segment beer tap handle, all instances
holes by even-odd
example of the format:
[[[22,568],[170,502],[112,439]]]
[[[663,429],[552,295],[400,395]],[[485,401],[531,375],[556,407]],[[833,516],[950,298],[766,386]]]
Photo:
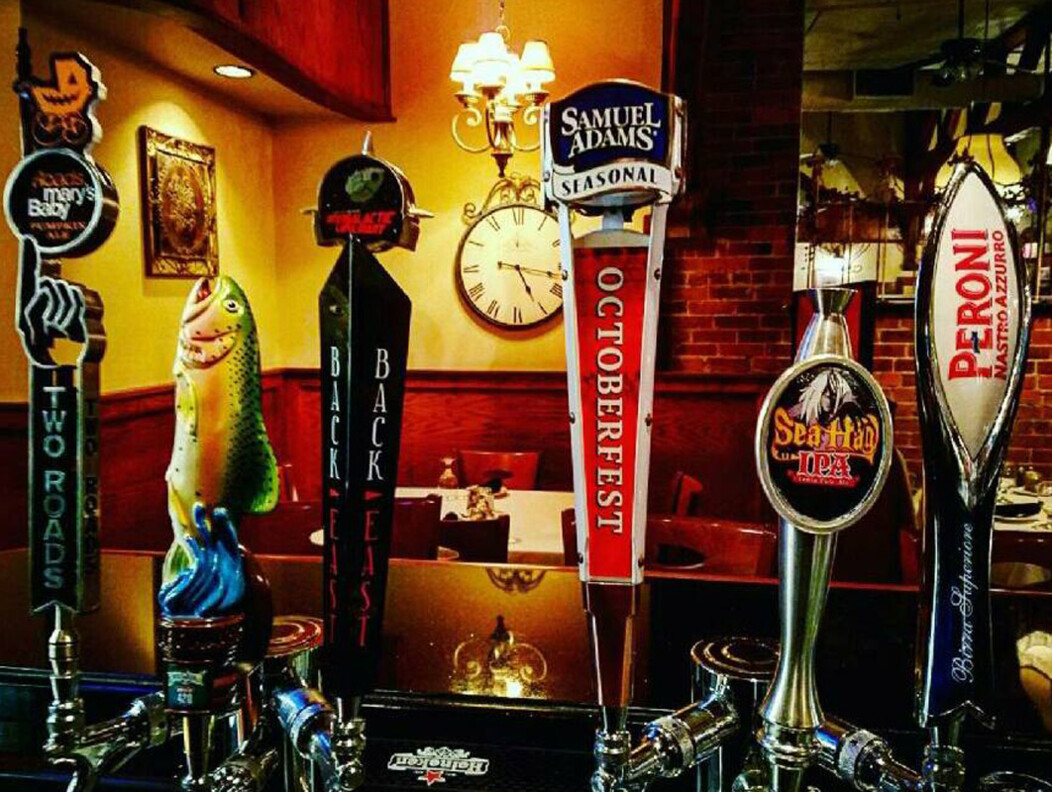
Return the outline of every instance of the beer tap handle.
[[[925,522],[925,571],[918,630],[917,655],[918,677],[917,716],[920,727],[929,729],[930,739],[924,762],[925,785],[933,789],[958,789],[965,775],[958,736],[967,713],[988,724],[993,720],[993,669],[989,599],[990,553],[999,470],[1005,456],[1022,386],[1029,335],[1031,307],[1026,269],[996,189],[981,167],[969,161],[958,165],[938,207],[918,275],[915,319],[918,403],[924,454]]]
[[[818,730],[824,720],[815,682],[814,655],[833,564],[836,533],[855,523],[871,508],[883,486],[892,458],[890,410],[885,396],[870,374],[851,358],[851,346],[844,314],[853,294],[849,289],[825,288],[810,292],[814,314],[805,332],[795,362],[772,386],[758,417],[755,450],[760,481],[769,500],[780,516],[779,557],[780,578],[779,593],[781,647],[777,669],[761,708],[760,744],[767,761],[771,792],[795,792],[800,788],[804,772],[819,756]]]
[[[630,735],[627,730],[627,710],[631,695],[634,620],[642,581],[649,472],[654,370],[665,215],[669,203],[682,191],[685,114],[681,99],[625,80],[592,84],[544,107],[541,140],[544,199],[547,205],[558,204],[566,325],[567,383],[580,569],[589,621],[602,722],[595,741],[596,770],[592,780],[593,791],[602,792],[629,784]],[[646,145],[603,143],[585,146],[576,134],[579,117],[599,113],[628,140],[645,137]],[[601,228],[577,239],[572,235],[571,210],[602,216]],[[653,206],[650,236],[624,229],[625,222],[643,206]]]
[[[861,792],[922,792],[923,780],[921,774],[899,762],[893,755],[886,741],[873,733],[833,717],[827,717],[817,732],[819,748],[818,761],[823,768]]]

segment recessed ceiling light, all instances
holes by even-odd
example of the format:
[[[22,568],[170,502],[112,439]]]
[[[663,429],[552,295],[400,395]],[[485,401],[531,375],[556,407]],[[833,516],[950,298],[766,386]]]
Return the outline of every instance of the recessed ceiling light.
[[[246,66],[237,64],[222,64],[214,67],[213,71],[218,75],[228,78],[235,79],[246,79],[254,76],[255,70]]]

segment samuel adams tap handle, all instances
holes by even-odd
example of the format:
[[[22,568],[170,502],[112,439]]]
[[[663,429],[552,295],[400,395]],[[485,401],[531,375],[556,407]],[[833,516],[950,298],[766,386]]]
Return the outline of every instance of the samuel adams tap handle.
[[[917,389],[924,455],[925,497],[925,579],[918,646],[918,721],[923,728],[958,723],[969,710],[983,722],[991,721],[993,688],[989,586],[991,534],[999,470],[1007,447],[1023,381],[1030,326],[1030,298],[1024,264],[1018,255],[1015,237],[991,180],[977,164],[958,165],[937,213],[919,271],[916,302]]]
[[[579,561],[590,625],[602,726],[594,743],[597,768],[591,787],[599,792],[616,788],[627,781],[630,736],[627,730],[627,710],[631,697],[634,619],[642,583],[660,283],[667,209],[683,188],[684,108],[681,99],[626,80],[594,83],[546,106],[541,137],[545,201],[558,205],[565,305],[568,388]],[[574,239],[570,224],[570,211],[604,215],[601,229]],[[623,229],[625,220],[642,206],[652,206],[649,236]]]

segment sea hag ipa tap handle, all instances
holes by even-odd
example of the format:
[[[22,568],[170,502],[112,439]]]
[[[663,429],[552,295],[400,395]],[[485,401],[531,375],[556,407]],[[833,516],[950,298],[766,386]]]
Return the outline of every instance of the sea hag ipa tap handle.
[[[818,756],[816,733],[824,719],[815,683],[814,654],[834,556],[836,533],[855,523],[871,508],[883,486],[891,461],[891,418],[886,398],[870,374],[850,357],[850,343],[843,314],[852,296],[850,289],[816,289],[810,295],[816,311],[806,331],[795,363],[778,378],[765,400],[757,424],[755,448],[758,472],[765,493],[781,519],[779,544],[781,649],[775,677],[762,704],[760,743],[766,757],[772,792],[793,792],[799,788],[803,772]]]
[[[1024,262],[1018,255],[1015,237],[992,182],[978,164],[958,164],[936,214],[918,277],[915,320],[918,400],[924,455],[925,499],[925,580],[919,628],[917,717],[920,725],[933,731],[926,764],[930,771],[927,781],[935,787],[955,786],[964,775],[957,737],[963,717],[970,712],[984,724],[992,720],[993,679],[989,601],[990,546],[999,469],[1005,455],[1021,391],[1030,329],[1030,296]]]
[[[575,512],[585,604],[589,617],[602,725],[595,746],[597,768],[592,787],[602,790],[625,783],[631,744],[626,728],[627,708],[631,699],[633,627],[642,579],[658,306],[667,205],[681,191],[685,109],[680,99],[625,80],[592,84],[544,108],[542,180],[546,202],[558,204],[564,289],[569,407],[575,491]],[[570,225],[570,211],[603,215],[602,228],[575,240]],[[651,205],[650,236],[622,228],[635,210]]]

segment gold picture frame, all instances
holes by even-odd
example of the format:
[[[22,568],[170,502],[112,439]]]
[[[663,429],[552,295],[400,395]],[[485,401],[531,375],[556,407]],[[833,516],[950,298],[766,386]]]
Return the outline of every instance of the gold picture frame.
[[[147,276],[180,278],[215,277],[219,272],[215,194],[215,149],[162,133],[146,126],[140,126],[138,135],[142,200],[144,256]]]

